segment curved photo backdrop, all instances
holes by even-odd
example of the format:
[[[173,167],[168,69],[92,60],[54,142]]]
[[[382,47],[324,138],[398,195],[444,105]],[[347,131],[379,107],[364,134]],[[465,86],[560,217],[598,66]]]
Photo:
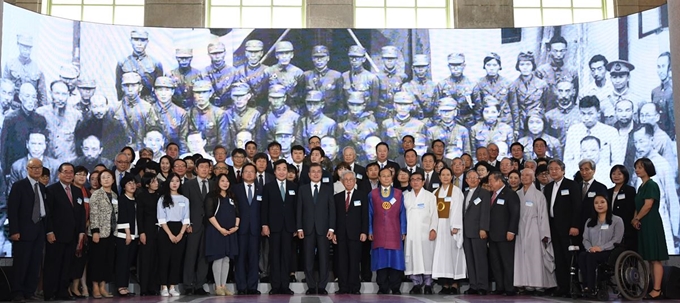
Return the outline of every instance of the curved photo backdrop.
[[[564,159],[569,179],[578,171],[578,162],[585,157],[596,161],[596,179],[611,188],[609,173],[614,164],[624,164],[631,174],[631,186],[639,186],[632,164],[639,157],[650,157],[657,167],[657,181],[663,189],[661,209],[670,254],[680,253],[680,205],[678,201],[678,166],[672,94],[667,10],[665,6],[626,17],[589,23],[549,27],[492,29],[182,29],[117,26],[66,20],[33,13],[5,3],[3,21],[0,153],[0,221],[5,225],[0,240],[0,254],[11,256],[5,198],[14,182],[25,177],[28,157],[40,157],[56,182],[58,165],[67,160],[90,168],[99,163],[109,164],[123,146],[152,148],[158,161],[167,142],[179,143],[181,154],[211,154],[214,145],[224,145],[230,151],[253,139],[263,151],[269,142],[278,140],[286,157],[294,144],[306,145],[310,136],[319,136],[329,159],[336,160],[345,145],[357,148],[359,164],[375,161],[375,144],[388,141],[394,159],[400,152],[402,136],[413,134],[418,155],[426,153],[432,140],[439,139],[446,143],[446,157],[453,158],[493,142],[500,147],[499,159],[510,154],[510,145],[517,140],[523,144],[526,158],[534,158],[532,140],[541,136],[547,143],[548,156]],[[641,124],[653,125],[650,133],[633,131]]]

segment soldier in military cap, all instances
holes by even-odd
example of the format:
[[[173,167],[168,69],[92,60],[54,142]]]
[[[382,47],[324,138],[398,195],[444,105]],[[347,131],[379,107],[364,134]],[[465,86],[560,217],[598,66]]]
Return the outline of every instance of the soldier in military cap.
[[[269,80],[265,72],[269,66],[262,64],[263,50],[264,45],[262,41],[258,40],[248,40],[245,44],[245,54],[247,62],[237,68],[238,80],[249,85],[251,96],[249,106],[254,106],[260,113],[264,113],[269,107],[267,92]]]
[[[448,65],[450,72],[450,76],[440,81],[435,88],[434,100],[439,100],[445,97],[450,97],[458,100],[458,115],[456,118],[457,123],[462,125],[469,129],[477,122],[473,113],[473,108],[472,93],[475,83],[463,74],[466,66],[464,53],[452,53],[447,56]]]
[[[348,51],[348,55],[350,63],[350,70],[343,73],[343,88],[347,98],[351,92],[364,92],[368,98],[365,106],[367,111],[370,111],[372,115],[376,111],[380,96],[380,81],[377,76],[364,68],[363,65],[366,60],[366,52],[364,48],[358,45],[351,45]]]
[[[143,147],[143,137],[146,132],[146,127],[156,126],[158,120],[155,112],[151,105],[141,98],[140,92],[143,91],[142,77],[137,72],[129,72],[122,75],[120,82],[124,91],[124,95],[114,112],[114,118],[121,124],[128,139],[127,145],[138,151]]]
[[[271,142],[275,140],[276,125],[280,123],[291,123],[297,128],[300,119],[300,115],[292,111],[288,105],[286,105],[286,87],[276,84],[270,87],[268,92],[270,105],[268,111],[260,117],[260,128],[257,141],[260,146],[266,146]]]
[[[141,79],[141,92],[139,93],[140,97],[150,103],[156,102],[152,95],[153,86],[157,77],[163,76],[163,67],[160,61],[150,56],[146,52],[146,48],[148,44],[148,32],[140,30],[132,30],[130,36],[130,40],[133,50],[132,54],[122,59],[117,63],[116,70],[116,87],[119,101],[126,95],[121,82],[123,74],[133,72],[138,74]]]
[[[16,58],[11,60],[5,65],[3,73],[3,78],[8,79],[14,83],[15,87],[15,92],[19,92],[21,86],[25,83],[31,83],[36,90],[38,101],[37,106],[48,104],[46,92],[46,85],[44,75],[35,61],[32,60],[31,55],[33,44],[33,37],[25,34],[19,34],[17,37],[17,43],[19,50],[19,56]]]
[[[229,141],[228,122],[224,110],[210,103],[214,93],[213,87],[209,80],[195,80],[192,90],[195,104],[189,112],[189,132],[196,130],[204,136],[207,142],[204,150],[212,151],[216,145],[228,146]]]
[[[657,59],[657,74],[660,80],[660,85],[653,89],[651,93],[652,102],[656,104],[660,109],[660,119],[659,124],[662,129],[667,132],[671,139],[675,140],[675,120],[674,113],[673,90],[671,72],[671,57],[670,52],[662,52]]]
[[[514,131],[510,125],[501,121],[500,115],[501,111],[501,102],[492,95],[486,95],[482,102],[482,117],[480,121],[470,129],[470,135],[472,148],[486,147],[488,145],[492,143],[498,144],[505,143],[505,146],[510,146],[515,140],[515,136]]]
[[[246,82],[235,82],[231,90],[231,94],[233,102],[233,105],[228,108],[225,113],[228,122],[229,138],[237,138],[237,134],[243,131],[254,131],[259,123],[261,115],[259,111],[249,105],[252,95],[250,88]],[[232,145],[231,144],[227,147],[230,151],[236,148],[244,148],[244,146]]]
[[[378,125],[375,121],[371,113],[365,111],[366,107],[366,102],[368,98],[365,92],[358,91],[356,92],[350,92],[347,100],[348,116],[346,120],[338,123],[338,139],[340,146],[352,146],[356,149],[360,149],[361,145],[368,136],[377,134],[379,129]]]
[[[575,101],[575,91],[572,78],[568,76],[563,76],[558,79],[553,89],[554,91],[552,95],[556,95],[556,99],[549,100],[548,104],[552,103],[554,108],[548,111],[545,116],[547,122],[546,129],[549,134],[559,139],[562,145],[564,146],[566,139],[566,133],[571,125],[580,122],[580,113]]]
[[[294,48],[291,42],[287,41],[281,41],[276,44],[275,49],[275,55],[278,61],[276,64],[266,69],[265,73],[269,80],[270,87],[276,84],[283,86],[287,96],[286,101],[291,110],[301,115],[304,113],[304,106],[305,78],[301,69],[290,63],[294,56]]]
[[[444,153],[446,155],[455,155],[451,158],[459,157],[464,153],[471,153],[471,143],[468,128],[456,123],[455,118],[457,114],[458,102],[456,99],[449,97],[445,97],[437,101],[438,105],[439,103],[436,124],[430,128],[427,134],[429,143],[438,140],[443,141],[447,149]]]
[[[415,96],[414,108],[412,115],[420,119],[426,118],[430,119],[434,117],[437,105],[434,99],[436,84],[432,80],[428,78],[429,70],[429,59],[427,55],[419,54],[413,56],[412,71],[413,69],[413,79],[402,86],[402,90],[410,93]]]
[[[534,54],[530,51],[526,52],[520,52],[518,56],[515,69],[521,73],[516,80],[510,85],[509,100],[510,104],[516,104],[518,107],[519,117],[515,118],[516,124],[514,129],[523,131],[525,128],[524,121],[526,120],[528,112],[535,111],[545,112],[546,99],[549,88],[548,84],[540,78],[534,76],[534,72],[537,66],[535,60]]]
[[[154,103],[153,107],[156,113],[159,118],[158,125],[162,135],[167,139],[167,142],[173,142],[179,144],[179,153],[184,153],[188,151],[186,140],[188,131],[189,119],[187,111],[172,102],[174,93],[176,92],[176,83],[173,78],[164,76],[156,79],[154,90],[158,102]]]
[[[312,90],[307,93],[305,100],[306,102],[306,110],[307,114],[300,122],[299,131],[296,135],[296,143],[301,145],[308,141],[313,136],[323,137],[326,136],[336,136],[336,122],[323,114],[324,103],[323,92]]]
[[[552,100],[556,99],[555,90],[555,86],[559,78],[566,76],[570,77],[573,81],[575,96],[578,96],[579,86],[579,78],[578,71],[565,62],[565,60],[568,50],[568,44],[565,38],[561,36],[555,35],[549,41],[546,45],[548,49],[549,61],[537,67],[536,71],[534,72],[537,77],[545,81],[550,87],[546,100]],[[546,112],[552,109],[557,105],[549,103],[547,105]]]
[[[281,154],[279,159],[285,159],[289,162],[292,162],[291,153],[291,148],[293,144],[295,137],[295,124],[288,122],[285,122],[277,124],[275,134],[275,141],[281,145]]]
[[[381,125],[382,133],[382,138],[392,147],[398,147],[404,135],[412,135],[420,133],[425,133],[427,130],[425,124],[421,121],[415,118],[410,115],[413,105],[415,99],[414,96],[407,92],[398,92],[394,95],[393,106],[395,112],[394,117],[384,120]],[[392,154],[390,158],[393,159],[398,155],[396,154],[397,148],[392,148]]]
[[[61,65],[59,75],[60,80],[64,81],[68,86],[69,94],[72,96],[76,94],[75,89],[76,91],[76,85],[80,72],[79,68],[72,64],[67,65]]]
[[[175,58],[178,63],[178,67],[172,70],[170,74],[175,83],[175,90],[172,98],[174,103],[180,107],[186,110],[190,109],[193,104],[193,93],[191,90],[194,80],[195,81],[201,77],[201,71],[191,66],[191,64],[193,57],[193,50],[189,48],[179,48],[175,50]]]
[[[393,113],[392,102],[394,94],[402,90],[401,86],[405,83],[408,77],[405,73],[399,71],[397,66],[398,56],[398,49],[394,46],[384,46],[381,50],[381,56],[383,64],[383,68],[377,75],[380,82],[380,97],[378,107],[374,114],[379,121],[389,118]]]
[[[637,112],[641,105],[647,102],[648,98],[640,95],[630,89],[630,72],[634,70],[636,66],[625,60],[616,60],[608,63],[607,66],[607,70],[610,74],[610,78],[612,83],[613,89],[607,101],[615,107],[615,104],[620,100],[628,100],[632,101],[634,106],[633,111]]]
[[[329,118],[336,120],[346,114],[346,109],[343,103],[343,86],[341,73],[328,67],[328,63],[330,59],[328,47],[321,45],[313,46],[312,53],[312,60],[315,68],[304,72],[307,91],[313,90],[320,91],[323,95],[323,103],[325,104],[323,112]]]
[[[71,97],[69,101],[69,104],[75,107],[82,115],[84,120],[90,119],[92,114],[90,110],[90,101],[96,90],[96,82],[94,79],[87,77],[81,75],[78,79],[76,83],[79,92],[78,99]]]
[[[238,80],[238,76],[235,68],[227,64],[225,60],[226,48],[222,42],[217,41],[215,42],[211,42],[208,46],[208,52],[211,59],[211,64],[205,68],[202,74],[202,79],[210,81],[210,82],[213,87],[213,98],[212,103],[216,106],[225,109],[231,104],[231,100],[230,89],[232,84]]]
[[[484,59],[483,68],[486,72],[485,76],[480,78],[473,89],[472,99],[475,103],[473,110],[477,121],[481,121],[482,117],[482,102],[486,96],[493,96],[499,103],[501,112],[499,117],[500,121],[509,125],[514,129],[519,123],[518,107],[516,103],[511,103],[509,96],[511,82],[507,79],[499,74],[502,68],[500,55],[492,52],[487,55]]]

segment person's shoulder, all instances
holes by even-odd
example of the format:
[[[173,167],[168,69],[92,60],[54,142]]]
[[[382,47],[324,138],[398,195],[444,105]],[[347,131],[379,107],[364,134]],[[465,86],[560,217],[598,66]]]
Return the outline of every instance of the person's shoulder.
[[[623,224],[623,219],[620,217],[616,215],[612,215],[612,224],[618,224],[623,225],[624,223]]]

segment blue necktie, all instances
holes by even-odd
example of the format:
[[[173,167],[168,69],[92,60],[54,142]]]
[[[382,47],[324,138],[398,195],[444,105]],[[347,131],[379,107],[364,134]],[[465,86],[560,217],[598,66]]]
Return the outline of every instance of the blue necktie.
[[[313,199],[315,205],[317,202],[318,195],[319,191],[318,188],[318,184],[314,185]]]
[[[122,188],[121,183],[123,176],[123,172],[119,173],[119,178],[117,183],[119,184],[117,184],[118,190],[118,194],[121,194],[121,190]]]
[[[248,194],[247,192],[248,198],[247,196],[249,204],[250,206],[252,203],[252,194],[253,196],[252,189],[252,185],[248,185]]]
[[[283,202],[285,202],[285,196],[284,181],[281,181],[280,186],[280,191],[281,197]]]

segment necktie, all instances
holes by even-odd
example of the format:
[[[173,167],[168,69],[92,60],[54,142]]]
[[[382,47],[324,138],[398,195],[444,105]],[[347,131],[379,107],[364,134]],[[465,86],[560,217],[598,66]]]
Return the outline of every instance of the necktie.
[[[380,167],[381,169],[385,167],[385,164],[382,164],[381,162]]]
[[[237,182],[239,182],[240,184],[241,180],[241,170],[239,170],[241,169],[237,170]]]
[[[260,174],[258,178],[258,181],[261,186],[264,185],[263,180],[263,174]]]
[[[350,203],[350,199],[351,193],[350,191],[347,191],[347,196],[345,202],[346,213],[347,212],[349,208]]]
[[[317,202],[318,195],[319,191],[318,188],[318,184],[316,184],[314,185],[313,200],[315,205]]]
[[[36,223],[40,220],[41,215],[40,206],[40,192],[38,187],[38,183],[36,182],[33,187],[34,193],[34,203],[32,213],[32,220],[35,224]]]
[[[121,192],[122,187],[121,184],[120,184],[123,177],[123,172],[120,172],[119,174],[119,178],[117,184],[118,194],[122,193]]]
[[[297,166],[297,177],[299,178],[301,174],[301,168],[299,164]]]
[[[208,191],[207,186],[207,180],[203,180],[202,183],[202,188],[201,193],[204,198],[206,196]]]
[[[582,191],[582,198],[583,200],[586,196],[588,188],[588,182],[583,182]]]
[[[283,201],[285,202],[285,194],[284,181],[281,181],[280,186],[280,192],[282,200]]]
[[[430,173],[426,174],[425,187],[429,188],[430,182],[430,174],[428,174]]]
[[[248,185],[248,191],[247,195],[248,195],[247,197],[249,205],[253,204],[252,203],[252,194],[253,196],[252,189],[252,184],[250,185]]]
[[[414,171],[413,168],[409,168],[410,173],[413,174]]]
[[[493,196],[492,194],[491,204],[493,205],[495,202],[497,196],[497,192],[495,190]]]
[[[70,187],[70,185],[67,185],[65,188],[66,193],[72,206],[73,206],[73,199]]]
[[[454,186],[455,186],[460,188],[459,183],[459,179],[458,177],[454,177]]]

